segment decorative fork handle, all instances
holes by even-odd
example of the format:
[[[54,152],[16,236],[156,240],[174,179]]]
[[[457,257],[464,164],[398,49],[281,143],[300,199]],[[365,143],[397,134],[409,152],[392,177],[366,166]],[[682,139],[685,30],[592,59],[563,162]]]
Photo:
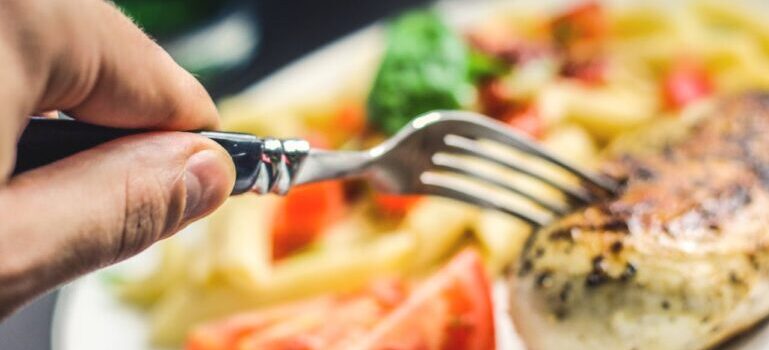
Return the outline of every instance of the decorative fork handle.
[[[271,138],[260,138],[250,134],[202,131],[196,133],[217,142],[230,154],[236,169],[236,179],[232,194],[238,194],[251,191],[261,194],[272,193],[285,194],[292,185],[299,167],[310,152],[309,142],[299,139],[291,139],[283,140]],[[147,130],[133,130],[102,127],[69,120],[36,118],[32,118],[19,140],[16,165],[13,173],[17,174],[41,166],[49,164],[79,152],[121,137],[142,133]]]

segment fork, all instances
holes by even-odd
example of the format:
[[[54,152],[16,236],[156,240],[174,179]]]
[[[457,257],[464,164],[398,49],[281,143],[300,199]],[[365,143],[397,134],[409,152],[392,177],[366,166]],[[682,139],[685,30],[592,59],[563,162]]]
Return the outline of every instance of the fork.
[[[379,145],[365,151],[333,151],[312,149],[307,141],[299,139],[260,138],[250,134],[202,131],[198,133],[215,141],[225,148],[232,157],[237,173],[233,194],[248,192],[286,194],[294,186],[331,179],[360,177],[369,180],[378,191],[396,194],[414,194],[435,195],[501,211],[517,217],[535,226],[542,226],[578,206],[617,192],[618,185],[613,179],[588,171],[555,156],[524,135],[492,119],[479,114],[463,111],[435,111],[417,117],[394,136]],[[32,118],[19,141],[17,163],[13,174],[24,172],[117,138],[143,132],[139,130],[116,129],[91,125],[69,120]],[[502,174],[514,174],[538,181],[561,194],[563,202],[547,198],[528,186],[514,183]],[[492,142],[529,157],[529,161],[510,159],[505,151],[494,152],[487,142]],[[570,182],[553,175],[552,169],[558,169],[574,180]],[[493,171],[483,170],[479,163],[498,167]],[[543,171],[542,165],[550,166],[551,172]]]

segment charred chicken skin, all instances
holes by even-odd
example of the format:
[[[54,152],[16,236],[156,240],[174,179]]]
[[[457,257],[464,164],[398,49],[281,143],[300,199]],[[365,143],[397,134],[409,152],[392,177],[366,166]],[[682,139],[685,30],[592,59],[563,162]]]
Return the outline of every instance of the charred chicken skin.
[[[602,170],[626,184],[617,196],[594,203],[535,233],[529,240],[519,263],[509,274],[512,314],[517,329],[531,349],[698,349],[709,348],[753,325],[769,313],[769,94],[753,93],[724,100],[711,114],[697,123],[685,138],[652,154],[623,156],[607,162]]]

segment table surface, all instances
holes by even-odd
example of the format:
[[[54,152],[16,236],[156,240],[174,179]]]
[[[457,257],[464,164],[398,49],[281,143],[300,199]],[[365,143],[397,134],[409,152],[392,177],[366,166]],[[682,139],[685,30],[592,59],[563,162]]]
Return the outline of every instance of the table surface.
[[[411,7],[427,4],[428,0],[390,0],[386,1],[372,0],[328,0],[324,1],[312,0],[256,0],[262,34],[260,52],[245,73],[232,80],[229,85],[209,87],[216,96],[225,96],[236,92],[266,76],[271,72],[313,50],[343,35],[365,26],[377,20]],[[50,349],[50,332],[52,311],[57,293],[53,292],[40,297],[0,324],[0,350],[43,350]]]

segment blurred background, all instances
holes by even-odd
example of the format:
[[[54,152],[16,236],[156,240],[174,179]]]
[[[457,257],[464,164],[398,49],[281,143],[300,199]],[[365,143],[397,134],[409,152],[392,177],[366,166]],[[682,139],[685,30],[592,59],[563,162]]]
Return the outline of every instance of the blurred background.
[[[113,0],[164,46],[178,62],[197,76],[215,98],[231,95],[251,85],[277,69],[339,37],[408,8],[428,4],[426,0],[192,0]],[[40,298],[0,325],[0,350],[50,350],[50,334],[51,316],[56,296],[55,291]]]
[[[278,68],[336,38],[403,9],[429,2],[424,0],[392,0],[386,1],[364,0],[337,0],[333,1],[299,0],[116,0],[117,4],[163,45],[182,66],[197,75],[215,97],[236,93]]]

